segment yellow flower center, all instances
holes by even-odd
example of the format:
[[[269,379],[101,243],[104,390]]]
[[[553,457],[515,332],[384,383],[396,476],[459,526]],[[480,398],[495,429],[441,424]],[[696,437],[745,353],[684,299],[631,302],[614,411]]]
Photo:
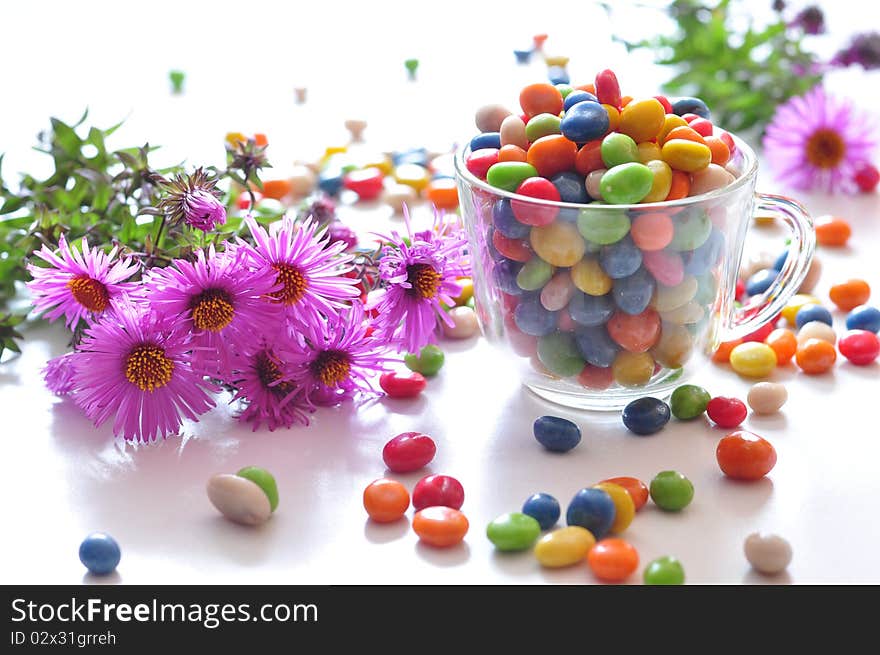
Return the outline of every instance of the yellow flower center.
[[[174,362],[166,356],[165,351],[160,347],[149,345],[141,345],[134,348],[126,358],[124,371],[127,380],[142,390],[151,392],[164,386],[170,382],[175,366]]]
[[[334,387],[348,378],[351,367],[348,356],[344,353],[337,351],[330,350],[321,352],[318,356],[311,364],[311,372],[324,384],[329,387]]]
[[[256,357],[255,366],[257,374],[265,388],[280,398],[284,397],[293,389],[293,385],[288,382],[283,382],[273,385],[282,375],[281,371],[276,363],[268,352],[264,350],[259,353]]]
[[[281,263],[272,265],[272,267],[277,273],[276,282],[281,283],[283,287],[271,295],[277,300],[283,304],[288,305],[292,305],[300,301],[305,293],[308,286],[308,281],[299,269],[288,264]]]
[[[819,168],[830,169],[837,167],[844,157],[846,150],[846,145],[840,134],[832,129],[822,128],[815,131],[809,138],[806,145],[806,157],[811,164]]]
[[[439,290],[442,277],[434,268],[427,264],[416,264],[408,267],[407,272],[407,281],[412,285],[410,293],[424,299],[430,299],[436,296]]]
[[[82,275],[71,279],[67,282],[67,286],[70,290],[75,300],[85,308],[93,312],[101,312],[105,310],[109,303],[109,294],[104,284],[86,275]]]
[[[219,332],[230,324],[234,317],[235,312],[231,297],[227,292],[219,289],[208,289],[195,297],[191,303],[192,315],[194,326],[198,329]]]

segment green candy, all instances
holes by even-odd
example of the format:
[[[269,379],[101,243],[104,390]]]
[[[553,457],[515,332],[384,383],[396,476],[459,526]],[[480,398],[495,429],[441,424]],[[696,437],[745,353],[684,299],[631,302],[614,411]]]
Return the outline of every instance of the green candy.
[[[404,60],[404,65],[410,77],[414,78],[417,70],[419,66],[419,60],[416,58],[412,58]]]
[[[601,245],[610,245],[623,239],[630,230],[631,222],[625,211],[611,208],[603,208],[591,206],[580,210],[577,222],[578,228],[584,238],[590,243]]]
[[[662,509],[668,511],[680,511],[690,503],[694,495],[694,488],[689,479],[682,474],[675,471],[662,471],[655,476],[650,485],[650,495],[655,504]]]
[[[180,94],[184,91],[185,74],[183,71],[177,70],[171,70],[169,73],[169,80],[172,86],[172,92],[176,94]]]
[[[563,100],[574,90],[572,86],[564,83],[560,83],[555,85],[556,89],[561,93]]]
[[[704,389],[696,385],[688,384],[677,387],[673,392],[670,399],[670,408],[672,413],[677,419],[684,420],[688,420],[696,418],[702,415],[706,410],[708,404],[711,399],[711,395]]]
[[[706,212],[700,209],[682,212],[674,216],[673,220],[674,226],[674,235],[669,247],[675,250],[682,251],[693,250],[703,245],[709,237],[712,230],[712,223]]]
[[[600,191],[603,199],[610,204],[634,204],[639,202],[651,191],[654,175],[650,168],[640,163],[631,162],[617,165],[605,172],[600,181]]]
[[[405,365],[411,370],[426,376],[433,376],[437,374],[444,364],[445,356],[442,350],[435,345],[430,344],[423,347],[418,355],[413,353],[405,355],[404,360]]]
[[[486,533],[488,538],[499,551],[519,551],[527,549],[532,546],[539,536],[541,531],[538,521],[532,517],[518,512],[504,514],[493,520],[487,527]]]
[[[697,291],[694,300],[699,304],[705,307],[714,303],[717,291],[717,287],[715,279],[711,273],[707,274],[696,278],[698,283]]]
[[[264,468],[253,466],[248,466],[238,471],[235,475],[249,480],[255,483],[261,488],[268,498],[271,510],[274,512],[278,505],[279,501],[279,496],[276,482],[274,477]]]
[[[529,260],[521,269],[516,278],[517,285],[522,289],[528,291],[533,291],[542,288],[551,278],[555,270],[553,266],[537,256]]]
[[[643,576],[644,584],[649,585],[680,585],[684,584],[685,578],[685,573],[683,567],[677,558],[669,556],[664,556],[654,560],[648,564],[644,571]]]
[[[578,349],[572,333],[557,332],[539,338],[537,350],[539,360],[550,372],[561,377],[571,377],[579,374],[585,366],[585,362]]]
[[[601,156],[606,168],[610,169],[619,165],[634,162],[639,162],[639,153],[637,144],[632,138],[625,134],[612,132],[603,139],[600,148]]]
[[[541,113],[531,118],[526,125],[526,135],[529,141],[533,142],[542,137],[561,133],[560,125],[562,120],[557,115],[546,113]]]
[[[508,161],[510,162],[500,162],[492,165],[487,172],[487,181],[490,185],[507,191],[514,192],[524,180],[530,177],[536,177],[538,173],[534,166],[525,162]]]
[[[472,309],[476,309],[476,301],[475,296],[471,296],[465,304],[465,306],[467,306],[471,308]]]

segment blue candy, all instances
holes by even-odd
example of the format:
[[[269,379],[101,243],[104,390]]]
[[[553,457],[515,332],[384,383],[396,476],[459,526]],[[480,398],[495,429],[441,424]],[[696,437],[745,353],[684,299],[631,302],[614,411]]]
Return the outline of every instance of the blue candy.
[[[695,114],[706,119],[710,119],[711,114],[705,102],[698,98],[690,97],[683,97],[675,100],[671,103],[674,114],[681,116],[687,113]]]
[[[546,336],[556,331],[558,312],[548,310],[541,304],[539,294],[530,294],[522,298],[514,310],[514,321],[516,325],[523,333],[535,336]]]
[[[424,148],[413,148],[391,154],[394,166],[399,166],[403,164],[417,164],[424,167],[428,167],[428,151]]]
[[[625,426],[632,432],[639,435],[649,435],[655,433],[664,427],[670,419],[671,412],[669,406],[662,400],[652,397],[644,397],[631,402],[623,409],[622,419]]]
[[[631,275],[639,269],[642,263],[642,253],[629,236],[627,236],[617,242],[603,247],[600,252],[599,263],[604,272],[612,279],[620,279]]]
[[[79,548],[79,558],[83,565],[94,575],[107,575],[115,570],[121,558],[121,552],[118,543],[110,536],[104,533],[96,532],[87,536],[82,542]]]
[[[778,256],[774,263],[773,268],[778,271],[782,271],[788,256],[788,250],[785,250]]]
[[[713,227],[708,239],[700,246],[694,250],[689,251],[685,251],[681,253],[685,268],[685,273],[698,277],[704,274],[717,264],[721,256],[725,241],[725,237],[721,231]]]
[[[614,280],[612,291],[614,301],[618,308],[625,313],[633,315],[642,313],[648,306],[654,292],[655,282],[653,278],[645,269],[641,268],[633,274],[624,278]]]
[[[566,452],[577,446],[581,439],[581,432],[579,427],[571,421],[560,417],[552,416],[542,416],[534,421],[533,430],[536,440],[546,449],[555,452]]]
[[[470,148],[471,152],[481,149],[501,149],[500,133],[496,132],[485,132],[473,137],[470,143]]]
[[[529,62],[532,54],[532,50],[514,50],[513,52],[516,59],[517,63],[521,64],[525,64]]]
[[[764,269],[755,273],[747,280],[745,288],[748,295],[752,296],[761,294],[767,291],[772,284],[779,275],[779,271],[775,269]]]
[[[560,195],[562,202],[577,203],[587,203],[591,200],[586,191],[584,177],[575,172],[567,171],[557,175],[549,180],[553,183]],[[574,221],[577,218],[575,214]]]
[[[328,195],[333,196],[337,195],[342,188],[344,175],[341,169],[336,167],[319,172],[318,178],[318,185],[319,189]]]
[[[598,540],[602,539],[610,530],[616,515],[616,509],[613,501],[608,493],[601,489],[593,488],[580,489],[571,501],[567,509],[566,519],[569,526],[579,526],[588,530]]]
[[[596,96],[588,92],[581,90],[574,90],[564,99],[564,110],[567,111],[576,104],[587,101],[599,103]]]
[[[833,326],[833,319],[829,310],[817,304],[808,304],[799,309],[795,317],[796,327],[799,329],[808,322],[818,321]]]
[[[609,117],[605,109],[598,102],[584,101],[573,105],[563,116],[560,126],[562,134],[568,139],[577,143],[582,143],[599,138],[606,134],[610,125]]]
[[[569,314],[574,321],[584,326],[593,326],[604,325],[614,312],[614,308],[613,304],[608,296],[592,296],[576,290],[568,305]]]
[[[529,497],[522,506],[522,513],[532,517],[538,522],[542,530],[548,530],[556,524],[560,516],[561,510],[558,500],[550,494],[542,493],[536,493]]]
[[[512,212],[512,208],[509,199],[500,199],[495,201],[492,212],[493,223],[494,227],[506,237],[514,239],[523,239],[529,236],[531,227],[518,221]]]
[[[574,331],[576,343],[581,354],[588,363],[594,366],[605,368],[611,366],[620,348],[608,334],[605,326],[596,326],[594,327],[579,327]]]
[[[880,310],[874,307],[866,305],[862,305],[853,309],[848,315],[846,321],[846,326],[848,330],[853,330],[858,329],[870,331],[876,333],[880,332]]]
[[[570,81],[570,77],[565,68],[558,66],[548,67],[548,77],[551,84],[568,84]]]
[[[517,283],[516,279],[519,272],[522,267],[521,263],[502,257],[494,266],[492,273],[495,284],[500,290],[511,295],[520,295],[524,293]]]

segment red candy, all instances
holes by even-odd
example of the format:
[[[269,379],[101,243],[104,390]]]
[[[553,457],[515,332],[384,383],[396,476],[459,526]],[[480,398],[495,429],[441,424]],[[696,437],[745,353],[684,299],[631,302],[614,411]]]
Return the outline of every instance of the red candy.
[[[427,507],[436,506],[442,506],[454,509],[460,509],[464,501],[464,490],[459,481],[452,477],[444,475],[430,475],[423,478],[416,483],[412,493],[412,504],[415,510],[419,511]]]
[[[543,206],[516,200],[511,200],[511,208],[514,215],[521,223],[533,226],[541,226],[550,224],[557,218],[558,208],[554,206]],[[555,185],[549,180],[542,177],[531,177],[523,181],[516,190],[517,194],[523,195],[533,198],[558,202],[562,199]]]
[[[664,109],[665,114],[672,114],[673,112],[672,106],[669,100],[665,96],[661,95],[655,95],[654,98],[660,102]]]
[[[728,132],[724,131],[720,131],[718,135],[719,137],[728,147],[731,155],[736,151],[736,146],[734,141],[732,137]]]
[[[649,308],[640,314],[632,315],[618,311],[609,319],[606,326],[609,336],[618,344],[630,352],[644,352],[651,348],[659,340],[661,329],[661,320],[659,315],[653,308]]]
[[[698,118],[689,122],[689,127],[704,137],[711,136],[713,133],[714,126],[711,122],[704,118]]]
[[[770,443],[756,434],[744,430],[740,430],[731,433],[721,439],[716,449],[716,458],[723,473],[728,477],[739,480],[757,480],[769,473],[775,465],[777,460],[776,451]]]
[[[467,157],[465,163],[467,169],[475,176],[482,180],[485,180],[489,168],[499,161],[499,150],[494,148],[482,148],[470,153]]]
[[[710,400],[707,406],[707,413],[709,417],[718,427],[725,428],[733,428],[737,427],[745,420],[748,411],[746,405],[740,400],[736,398],[726,397],[715,397]]]
[[[838,342],[838,348],[842,355],[854,365],[863,366],[868,365],[875,361],[880,353],[880,338],[872,332],[864,330],[851,330],[844,334]]]
[[[383,449],[382,457],[387,467],[392,471],[399,473],[405,473],[415,471],[422,468],[432,461],[436,452],[436,446],[433,440],[427,435],[417,432],[405,432],[398,435],[387,442]]]
[[[389,372],[381,375],[379,383],[381,387],[390,398],[413,398],[417,396],[425,389],[427,382],[425,378],[419,373],[414,372],[407,374]]]
[[[344,187],[357,193],[360,199],[365,200],[369,200],[377,198],[382,192],[384,188],[384,173],[379,169],[375,167],[368,167],[363,169],[352,171],[345,175],[343,183]]]
[[[597,74],[595,81],[596,95],[600,103],[610,105],[618,109],[621,105],[621,90],[616,76],[613,71],[606,69]]]
[[[508,258],[518,262],[526,262],[530,260],[533,255],[532,251],[526,241],[507,237],[498,230],[494,230],[492,237],[493,244],[499,253]]]
[[[870,163],[862,162],[857,164],[854,176],[854,180],[861,191],[866,193],[874,191],[880,182],[880,171]]]
[[[578,376],[578,381],[584,388],[603,390],[611,386],[613,379],[612,369],[610,367],[604,368],[586,364],[584,368]]]
[[[580,174],[585,176],[592,171],[601,169],[605,167],[601,154],[601,147],[602,139],[590,141],[583,145],[577,153],[575,160],[575,168]]]
[[[626,476],[621,477],[615,477],[601,481],[600,484],[605,483],[610,483],[618,485],[624,488],[629,494],[633,500],[636,512],[646,504],[649,497],[649,487],[643,482],[637,478]]]
[[[701,118],[699,115],[692,113],[686,113],[681,116],[688,124],[689,124],[698,119]]]

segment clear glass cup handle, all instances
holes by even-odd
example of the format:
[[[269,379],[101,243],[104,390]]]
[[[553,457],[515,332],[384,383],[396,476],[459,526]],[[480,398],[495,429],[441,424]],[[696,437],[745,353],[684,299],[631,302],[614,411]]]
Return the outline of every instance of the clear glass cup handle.
[[[731,302],[727,323],[723,332],[722,341],[730,341],[743,337],[763,326],[781,311],[800,286],[809,270],[815,247],[815,232],[812,220],[805,208],[797,202],[784,196],[757,193],[755,214],[773,216],[786,224],[791,232],[791,239],[789,253],[782,270],[761,298],[760,307],[755,313],[748,315],[741,309],[735,309]]]

